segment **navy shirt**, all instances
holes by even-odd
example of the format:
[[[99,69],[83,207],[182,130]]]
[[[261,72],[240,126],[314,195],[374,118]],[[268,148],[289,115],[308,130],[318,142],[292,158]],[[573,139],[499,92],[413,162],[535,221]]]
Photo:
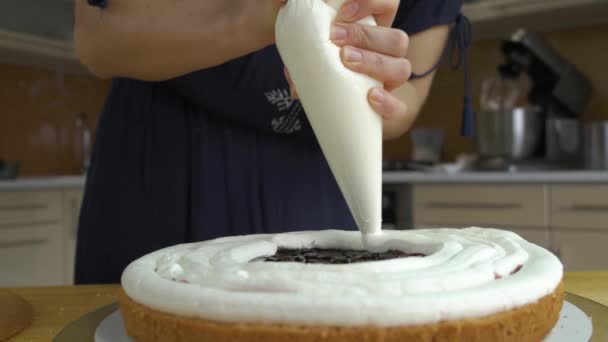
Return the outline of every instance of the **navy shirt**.
[[[145,254],[171,245],[232,235],[281,232],[293,230],[356,229],[355,224],[312,131],[300,103],[290,97],[288,85],[283,75],[283,66],[276,47],[272,46],[221,65],[163,82],[147,82],[129,79],[115,79],[98,125],[92,163],[88,173],[79,229],[75,279],[77,283],[116,283],[127,264]],[[402,0],[394,25],[411,35],[433,26],[453,22],[459,14],[461,3],[456,0]]]

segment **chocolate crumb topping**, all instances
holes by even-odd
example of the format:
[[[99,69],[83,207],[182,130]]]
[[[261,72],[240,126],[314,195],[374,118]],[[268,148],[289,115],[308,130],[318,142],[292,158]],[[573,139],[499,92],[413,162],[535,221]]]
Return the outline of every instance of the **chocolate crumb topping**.
[[[257,258],[251,261],[278,262],[294,262],[310,264],[346,264],[386,260],[409,257],[423,257],[426,255],[419,253],[408,253],[398,250],[391,250],[384,252],[378,253],[361,250],[324,249],[315,248],[309,249],[279,249],[275,255]]]

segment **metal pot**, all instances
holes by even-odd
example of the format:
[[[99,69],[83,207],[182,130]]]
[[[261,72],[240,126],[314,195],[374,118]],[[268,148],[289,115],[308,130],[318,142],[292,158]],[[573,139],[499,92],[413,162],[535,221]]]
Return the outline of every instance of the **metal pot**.
[[[608,121],[600,121],[602,122],[587,123],[584,127],[583,141],[584,151],[584,161],[586,169],[599,170],[604,170],[608,169]]]
[[[536,152],[542,139],[543,129],[543,118],[539,109],[535,107],[516,107],[511,110],[499,111],[484,110],[479,113],[477,117],[477,150],[480,156],[486,158],[492,158],[496,157],[505,158],[512,160],[520,160],[529,158]]]

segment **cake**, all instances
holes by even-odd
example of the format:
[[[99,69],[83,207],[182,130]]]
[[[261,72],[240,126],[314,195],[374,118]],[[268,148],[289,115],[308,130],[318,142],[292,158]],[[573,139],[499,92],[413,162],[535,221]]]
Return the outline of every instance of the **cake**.
[[[553,254],[511,232],[493,229],[468,228],[398,231],[386,231],[374,238],[372,251],[364,248],[360,233],[335,230],[232,237],[170,247],[147,255],[130,264],[122,275],[121,310],[127,332],[137,342],[237,341],[242,342],[265,341],[470,341],[543,341],[557,321],[563,301],[562,264]]]

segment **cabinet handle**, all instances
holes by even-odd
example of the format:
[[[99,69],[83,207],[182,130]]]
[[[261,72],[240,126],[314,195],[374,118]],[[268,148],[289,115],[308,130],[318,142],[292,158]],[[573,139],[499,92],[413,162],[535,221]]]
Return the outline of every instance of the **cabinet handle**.
[[[455,203],[453,202],[428,202],[423,206],[430,209],[456,209],[497,210],[511,210],[518,209],[522,208],[522,205],[518,203],[494,203],[472,202]]]
[[[28,246],[38,245],[47,243],[50,240],[47,238],[40,238],[36,239],[30,239],[18,240],[14,241],[0,242],[0,248],[10,248]]]
[[[561,211],[581,212],[590,213],[595,213],[608,212],[608,205],[604,205],[584,204],[577,204],[562,208]]]

